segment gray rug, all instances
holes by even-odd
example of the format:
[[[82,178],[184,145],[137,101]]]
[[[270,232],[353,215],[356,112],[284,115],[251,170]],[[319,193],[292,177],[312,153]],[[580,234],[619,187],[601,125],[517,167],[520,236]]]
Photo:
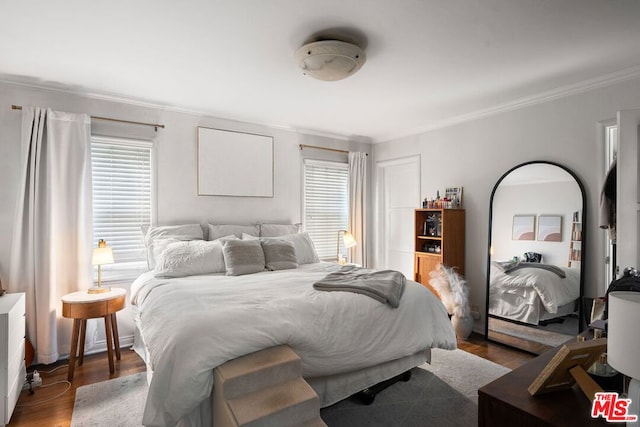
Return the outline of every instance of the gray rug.
[[[147,393],[147,383],[146,372],[140,373],[80,387],[77,389],[71,423],[71,427],[129,427],[140,426]]]
[[[372,405],[364,405],[353,399],[347,399],[327,408],[321,409],[321,417],[331,427],[354,426],[477,426],[477,390],[482,386],[507,373],[509,369],[460,350],[448,351],[435,349],[433,353],[431,366],[427,364],[413,370],[411,381],[396,383],[379,394]],[[78,388],[70,427],[91,427],[112,426],[125,427],[140,426],[147,388],[145,372]]]

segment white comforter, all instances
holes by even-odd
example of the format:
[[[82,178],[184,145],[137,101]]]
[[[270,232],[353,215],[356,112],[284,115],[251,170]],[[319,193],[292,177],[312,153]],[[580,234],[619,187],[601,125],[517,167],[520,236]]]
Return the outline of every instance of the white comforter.
[[[492,264],[490,280],[490,299],[499,299],[503,293],[512,294],[533,302],[532,295],[537,295],[546,311],[553,314],[557,313],[558,307],[574,301],[579,297],[580,291],[579,269],[561,268],[565,273],[566,277],[562,278],[555,273],[547,270],[534,268],[522,268],[505,273]]]
[[[403,357],[431,347],[451,349],[456,347],[455,335],[443,304],[423,286],[408,280],[398,308],[394,308],[363,295],[347,292],[325,292],[314,290],[312,284],[337,267],[332,263],[305,264],[298,269],[266,272],[236,277],[217,275],[192,276],[178,279],[155,279],[151,272],[140,276],[132,286],[131,302],[140,310],[138,322],[149,352],[153,373],[142,423],[148,426],[172,426],[211,395],[213,368],[231,359],[282,343],[288,345],[301,357],[304,377],[315,377],[352,371]]]

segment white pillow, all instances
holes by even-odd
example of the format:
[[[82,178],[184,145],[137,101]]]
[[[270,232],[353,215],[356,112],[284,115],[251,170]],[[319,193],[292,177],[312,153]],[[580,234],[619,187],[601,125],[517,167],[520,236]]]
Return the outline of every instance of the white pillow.
[[[320,261],[313,243],[307,231],[302,233],[292,234],[278,237],[278,239],[282,239],[291,241],[295,248],[297,259],[299,264],[318,263]]]
[[[255,236],[259,236],[259,229],[257,225],[240,225],[218,224],[208,224],[208,240],[212,241],[217,239],[231,235],[234,235],[240,239],[244,232],[249,235]]]
[[[299,233],[301,224],[263,224],[258,225],[260,226],[260,237],[276,237],[284,235],[295,234]]]
[[[159,257],[169,244],[180,241],[199,240],[204,239],[202,227],[198,224],[187,224],[185,225],[163,226],[155,226],[146,228],[146,231],[143,227],[144,242],[147,252],[148,269],[154,269]]]
[[[260,242],[256,240],[229,240],[224,243],[222,247],[226,269],[226,275],[235,276],[260,272],[265,270],[265,257]]]
[[[192,241],[182,241],[169,244],[160,256],[155,269],[155,276],[161,278],[183,277],[187,276],[217,273],[221,273],[225,272],[225,265],[221,241],[214,241],[194,240]]]

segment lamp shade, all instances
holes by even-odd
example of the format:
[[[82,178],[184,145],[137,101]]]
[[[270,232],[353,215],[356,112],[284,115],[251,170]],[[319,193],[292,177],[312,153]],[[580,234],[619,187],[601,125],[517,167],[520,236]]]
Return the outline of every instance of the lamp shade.
[[[608,312],[607,347],[607,362],[616,370],[631,378],[640,379],[640,292],[617,291],[609,293],[608,300],[609,307]]]
[[[93,250],[92,265],[99,265],[110,264],[114,263],[113,253],[111,247],[104,246],[106,247],[102,247],[94,248]]]
[[[344,231],[343,240],[345,248],[350,248],[356,246],[357,243],[353,235],[347,231]]]

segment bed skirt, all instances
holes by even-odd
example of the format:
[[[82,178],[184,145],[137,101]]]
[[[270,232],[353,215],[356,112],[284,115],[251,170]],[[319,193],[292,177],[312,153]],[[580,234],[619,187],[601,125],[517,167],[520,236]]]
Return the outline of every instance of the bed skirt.
[[[391,378],[431,360],[431,348],[412,355],[348,373],[305,379],[319,396],[320,406],[325,407],[332,405],[366,388]],[[213,421],[211,399],[206,399],[189,415],[180,421],[178,427],[196,427],[213,426]],[[153,370],[150,364],[147,349],[137,324],[137,316],[134,309],[134,317],[136,326],[134,334],[134,343],[133,350],[145,361],[147,368],[147,381],[150,382],[153,374]]]

